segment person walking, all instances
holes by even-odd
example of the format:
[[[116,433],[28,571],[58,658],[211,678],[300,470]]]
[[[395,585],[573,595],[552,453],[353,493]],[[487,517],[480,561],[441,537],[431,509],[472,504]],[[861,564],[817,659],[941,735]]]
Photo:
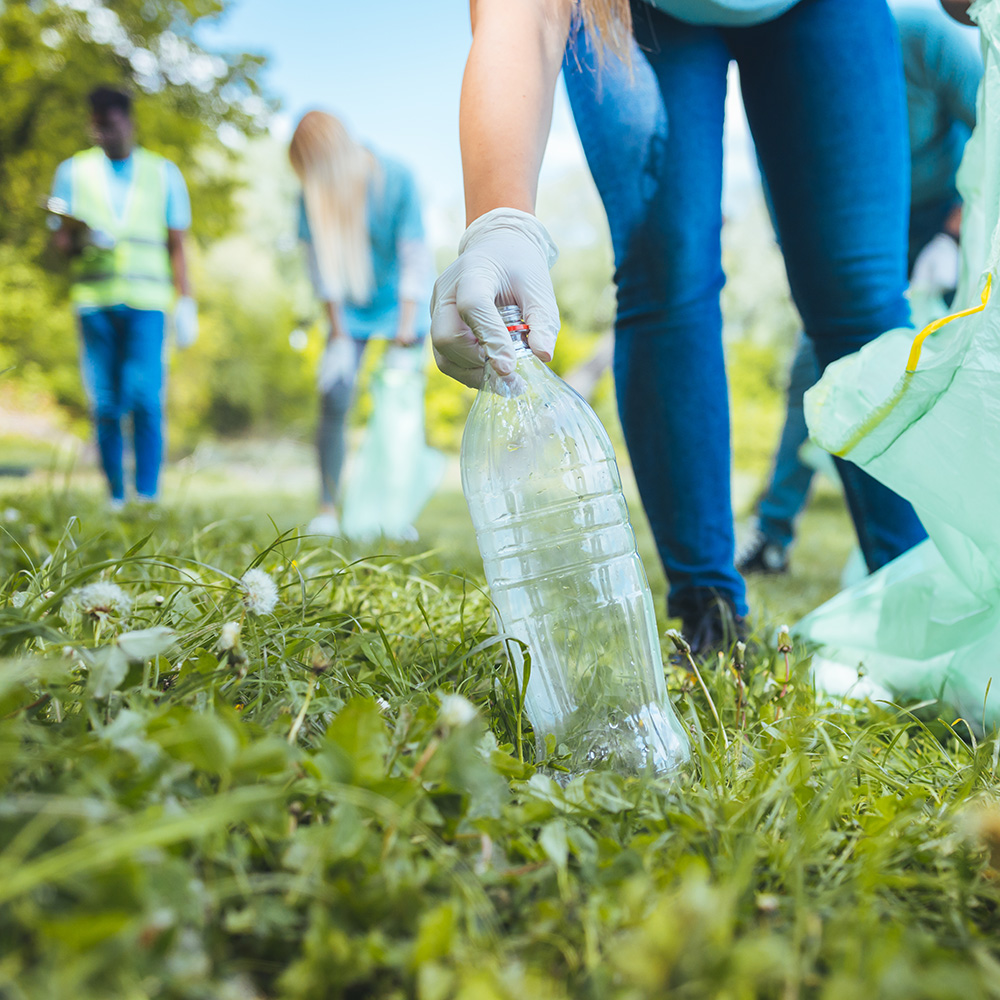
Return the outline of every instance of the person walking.
[[[746,587],[734,564],[728,400],[721,334],[722,135],[728,64],[738,61],[744,103],[773,206],[793,296],[822,366],[853,351],[888,329],[906,325],[906,220],[909,201],[904,94],[897,33],[885,0],[581,0],[472,0],[473,40],[463,81],[460,125],[468,225],[455,262],[438,278],[433,299],[432,339],[441,370],[475,386],[487,358],[501,374],[514,368],[513,352],[496,305],[520,303],[536,356],[550,361],[560,321],[548,272],[556,249],[534,211],[537,181],[560,65],[588,163],[607,212],[615,255],[618,298],[614,368],[619,411],[639,489],[670,584],[668,606],[696,653],[703,656],[745,631]],[[847,462],[839,465],[868,566],[881,566],[924,538],[926,533],[909,504]]]
[[[356,141],[336,117],[316,109],[305,114],[294,131],[289,150],[290,162],[303,188],[299,202],[299,237],[306,246],[313,289],[324,307],[330,330],[319,374],[321,409],[317,440],[320,480],[320,510],[308,527],[312,533],[338,535],[341,529],[337,511],[341,475],[345,454],[345,426],[355,387],[357,369],[369,339],[382,338],[419,353],[429,328],[430,265],[416,186],[411,172],[403,164],[375,153]]]
[[[136,145],[131,96],[121,90],[100,86],[89,94],[90,124],[97,144],[58,165],[48,205],[53,212],[53,246],[70,260],[71,297],[80,330],[82,371],[93,414],[101,466],[108,485],[112,509],[121,509],[126,499],[123,459],[122,417],[131,415],[135,460],[135,495],[139,501],[156,502],[163,454],[163,348],[166,314],[173,308],[177,342],[185,346],[197,336],[197,308],[191,296],[184,237],[192,222],[188,191],[178,167],[164,157]]]
[[[958,242],[961,206],[954,179],[976,117],[976,95],[983,68],[976,32],[953,23],[940,9],[909,3],[892,5],[900,39],[907,100],[910,159],[910,192],[908,264],[912,295],[949,305],[958,280]],[[803,394],[819,379],[820,370],[809,338],[800,335],[790,369],[785,420],[767,486],[758,503],[756,521],[736,556],[736,567],[742,574],[787,572],[789,561],[788,554],[795,537],[795,522],[806,504],[815,469],[801,461],[799,454],[808,437],[803,405]]]

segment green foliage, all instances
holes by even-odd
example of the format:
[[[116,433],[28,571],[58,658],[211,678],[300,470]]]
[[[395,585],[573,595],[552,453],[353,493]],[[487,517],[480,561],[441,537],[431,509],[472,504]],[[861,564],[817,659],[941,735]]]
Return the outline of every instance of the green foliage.
[[[788,362],[786,356],[772,345],[757,343],[751,340],[738,340],[726,344],[727,369],[732,413],[732,448],[741,466],[756,469],[769,469],[785,414],[785,406]]]
[[[178,163],[191,193],[195,236],[201,240],[215,239],[232,227],[237,178],[232,168],[234,154],[218,137],[255,134],[261,130],[260,113],[268,108],[258,93],[262,58],[244,54],[220,55],[203,51],[192,38],[197,21],[223,13],[229,0],[110,0],[105,4],[71,4],[48,0],[0,3],[0,91],[5,95],[0,129],[0,369],[16,366],[10,376],[24,386],[42,389],[75,417],[85,413],[85,400],[77,368],[76,336],[68,306],[64,265],[46,254],[48,232],[41,206],[58,163],[91,144],[86,94],[98,84],[122,85],[134,92],[138,141]]]
[[[90,144],[86,93],[99,84],[122,85],[134,91],[138,141],[180,164],[189,184],[198,230],[210,236],[226,228],[232,182],[221,179],[209,163],[191,160],[196,150],[225,150],[216,133],[224,127],[237,134],[259,131],[254,112],[267,108],[257,95],[261,57],[241,54],[223,56],[204,52],[193,39],[193,28],[200,19],[221,14],[229,4],[224,0],[121,0],[88,6],[45,0],[5,3],[0,9],[0,87],[5,95],[5,112],[0,124],[0,239],[36,251],[45,240],[39,203],[58,163]]]
[[[601,771],[558,782],[558,746],[547,761],[520,764],[513,744],[517,697],[493,636],[481,579],[431,571],[429,560],[400,553],[359,558],[290,532],[276,538],[259,520],[210,519],[211,511],[131,513],[112,523],[84,497],[22,497],[0,545],[0,941],[0,991],[13,998],[65,997],[509,998],[808,997],[996,997],[998,993],[998,742],[964,743],[943,722],[892,707],[840,708],[816,702],[801,649],[789,661],[759,645],[750,665],[743,709],[729,668],[706,673],[730,750],[687,675],[670,667],[671,692],[694,737],[696,766],[674,780],[626,779]],[[279,589],[274,611],[247,608],[238,579],[253,565],[269,573]],[[442,692],[462,693],[480,712],[469,724],[440,711]]]

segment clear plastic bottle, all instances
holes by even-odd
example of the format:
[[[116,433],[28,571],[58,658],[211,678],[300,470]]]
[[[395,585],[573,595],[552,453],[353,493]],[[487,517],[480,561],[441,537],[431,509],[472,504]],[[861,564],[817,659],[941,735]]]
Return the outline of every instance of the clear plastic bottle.
[[[604,765],[625,773],[672,771],[690,757],[689,741],[668,700],[651,592],[637,551],[611,442],[598,417],[583,399],[531,353],[518,306],[499,309],[515,344],[517,367],[511,375],[500,377],[489,364],[466,424],[461,447],[462,482],[501,630],[526,643],[531,659],[525,709],[540,743],[550,733],[568,748],[572,772]],[[510,642],[519,678],[524,666],[519,646]]]

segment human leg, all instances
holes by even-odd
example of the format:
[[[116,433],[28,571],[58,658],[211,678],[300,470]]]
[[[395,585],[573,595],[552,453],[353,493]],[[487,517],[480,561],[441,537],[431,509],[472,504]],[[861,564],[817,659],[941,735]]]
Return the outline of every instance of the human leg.
[[[132,413],[135,456],[136,493],[140,498],[155,499],[158,493],[158,484],[163,452],[163,420],[162,403],[163,369],[162,361],[165,318],[163,311],[129,309],[122,311],[121,321],[126,349],[123,373],[125,406]]]
[[[733,567],[734,542],[731,505],[728,395],[722,347],[719,295],[724,280],[721,264],[722,127],[729,56],[715,29],[686,25],[643,4],[635,6],[637,44],[633,46],[631,69],[609,55],[599,71],[581,32],[569,47],[563,69],[570,101],[590,167],[607,212],[615,254],[618,297],[614,367],[619,412],[642,500],[670,583],[669,613],[686,618],[716,593],[740,615],[746,612],[744,583]]]
[[[357,360],[352,377],[338,380],[327,392],[321,394],[320,419],[316,438],[320,477],[320,508],[331,513],[339,497],[339,484],[346,451],[345,433],[346,419],[353,397],[357,372],[366,342],[361,339],[354,342]]]
[[[768,487],[758,506],[758,526],[764,537],[786,549],[794,539],[794,521],[805,505],[814,471],[799,460],[799,451],[809,436],[804,415],[803,400],[804,392],[817,381],[819,374],[815,353],[808,338],[803,334],[799,338],[790,371],[785,422],[775,456],[773,472]]]
[[[885,0],[804,0],[772,22],[724,33],[739,63],[745,106],[769,188],[792,292],[822,369],[833,360],[853,352],[884,331],[910,322],[905,296],[909,173],[904,94],[896,31]],[[868,567],[875,570],[926,536],[910,505],[850,463],[837,463]]]
[[[101,465],[113,500],[120,501],[124,499],[121,420],[122,409],[121,374],[123,359],[122,343],[112,319],[111,310],[95,310],[80,314],[79,323],[81,338],[81,362],[84,384],[91,404]]]

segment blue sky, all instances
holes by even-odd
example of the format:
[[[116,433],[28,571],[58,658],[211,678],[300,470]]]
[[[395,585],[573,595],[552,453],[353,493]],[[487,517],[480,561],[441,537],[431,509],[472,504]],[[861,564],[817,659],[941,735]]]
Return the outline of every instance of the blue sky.
[[[224,18],[199,30],[200,39],[207,47],[261,52],[270,60],[264,79],[270,92],[283,103],[273,128],[278,138],[286,139],[299,115],[315,106],[337,113],[360,139],[407,162],[414,170],[424,197],[427,225],[434,242],[451,243],[462,228],[461,170],[458,141],[458,107],[461,78],[471,38],[467,0],[281,0],[237,0]],[[727,110],[727,213],[737,211],[757,182],[755,163],[734,78]],[[585,173],[585,164],[565,97],[560,84],[540,187],[540,203],[547,185],[558,185],[571,172],[576,179]],[[596,205],[596,192],[581,182],[581,196]],[[933,6],[937,0],[917,0]]]
[[[273,130],[284,139],[303,112],[316,106],[334,112],[364,141],[407,162],[414,169],[425,201],[425,216],[433,241],[449,243],[461,232],[461,170],[458,141],[458,109],[461,78],[471,38],[467,0],[281,0],[238,0],[224,18],[199,30],[199,38],[206,47],[261,52],[270,60],[264,79],[269,92],[281,100],[282,108]],[[585,174],[585,162],[560,83],[540,187],[540,202],[547,185],[556,185],[570,173],[576,178]],[[753,180],[754,168],[738,99],[732,102],[728,135],[730,188],[744,189]],[[596,205],[596,192],[580,181],[582,197]]]
[[[461,203],[461,172],[458,141],[458,103],[462,73],[471,38],[467,0],[281,0],[238,0],[224,19],[198,33],[202,43],[210,47],[261,52],[270,58],[265,81],[271,93],[281,99],[282,110],[273,130],[284,139],[303,112],[316,106],[339,115],[358,138],[407,162],[417,174],[419,185],[432,209],[442,212]]]

